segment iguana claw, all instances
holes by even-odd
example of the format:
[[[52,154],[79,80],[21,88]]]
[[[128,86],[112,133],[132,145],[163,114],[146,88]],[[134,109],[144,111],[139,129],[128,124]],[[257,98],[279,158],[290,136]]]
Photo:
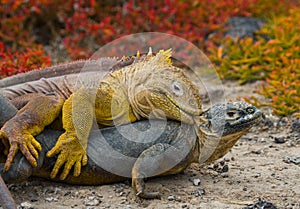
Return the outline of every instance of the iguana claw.
[[[65,179],[69,173],[72,167],[74,166],[74,176],[79,176],[81,172],[81,166],[82,166],[86,165],[88,160],[87,155],[85,150],[80,143],[76,136],[72,134],[64,133],[59,138],[55,146],[47,153],[47,157],[52,157],[58,154],[58,158],[55,164],[50,176],[51,178],[55,178],[58,172],[63,165],[64,165],[64,169],[60,177],[61,181]]]
[[[6,149],[6,153],[8,148],[7,145],[9,141],[9,149],[7,159],[4,168],[5,171],[8,171],[18,150],[20,149],[20,150],[24,155],[31,165],[35,167],[37,166],[38,152],[42,150],[42,149],[41,145],[37,142],[33,136],[25,131],[21,132],[14,130],[10,130],[6,131],[2,130],[0,132],[0,138],[5,145]]]

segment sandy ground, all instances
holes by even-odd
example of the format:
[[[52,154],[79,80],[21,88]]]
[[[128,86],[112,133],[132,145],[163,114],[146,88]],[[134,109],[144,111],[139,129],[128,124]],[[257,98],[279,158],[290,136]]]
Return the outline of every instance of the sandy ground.
[[[43,179],[33,178],[21,184],[9,185],[11,191],[20,208],[90,208],[122,208],[126,209],[135,208],[215,208],[226,209],[243,208],[252,204],[260,199],[271,203],[278,208],[295,209],[300,209],[300,159],[294,163],[289,161],[287,157],[300,157],[300,136],[299,127],[293,118],[279,118],[271,115],[269,109],[263,109],[268,121],[263,122],[252,128],[248,134],[242,137],[229,154],[212,165],[203,165],[193,164],[183,173],[176,175],[147,180],[147,188],[151,191],[159,191],[162,195],[162,200],[143,200],[136,198],[131,188],[129,181],[111,185],[93,186],[77,186],[51,182]],[[254,84],[250,84],[241,87],[231,82],[224,85],[227,99],[253,94]],[[193,183],[199,180],[199,186]],[[258,207],[247,207],[251,208],[260,208]],[[271,207],[260,207],[264,208],[273,208]]]

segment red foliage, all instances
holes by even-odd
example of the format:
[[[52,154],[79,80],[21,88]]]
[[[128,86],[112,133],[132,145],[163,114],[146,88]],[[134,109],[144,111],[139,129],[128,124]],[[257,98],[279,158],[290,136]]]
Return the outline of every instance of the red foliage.
[[[73,0],[69,1],[61,0],[43,0],[39,1],[35,0],[30,0],[26,1],[20,0],[2,0],[0,7],[0,36],[1,40],[5,45],[9,54],[6,56],[1,56],[10,60],[10,54],[14,54],[18,50],[25,51],[18,54],[27,53],[29,48],[42,50],[38,44],[49,45],[54,40],[61,40],[67,51],[72,59],[87,58],[101,46],[123,35],[149,31],[162,32],[177,35],[195,44],[201,48],[209,47],[209,43],[204,41],[211,32],[222,29],[227,19],[232,16],[251,16],[252,14],[264,16],[267,11],[279,11],[286,10],[296,1],[284,0],[197,0],[161,0],[157,1],[153,0],[146,1],[138,0],[117,1]],[[40,64],[45,59],[41,56]],[[14,71],[18,72],[17,65]]]
[[[102,45],[123,35],[134,33],[155,31],[156,32],[162,32],[177,35],[187,40],[200,46],[203,46],[203,39],[210,33],[223,27],[223,23],[231,16],[241,15],[242,16],[251,16],[250,12],[255,6],[257,0],[225,0],[221,1],[215,0],[197,2],[192,0],[184,1],[167,0],[159,1],[152,0],[148,1],[136,1],[130,0],[122,6],[120,5],[107,11],[95,3],[93,9],[91,9],[91,4],[84,7],[79,2],[79,6],[72,16],[65,17],[66,29],[69,35],[64,39],[64,43],[70,53],[75,58],[89,57],[92,52],[90,47],[85,44],[87,37],[94,40],[97,44]],[[92,20],[87,18],[90,14]],[[114,18],[111,17],[112,13]],[[86,11],[89,11],[88,15]]]
[[[35,69],[48,66],[51,64],[50,56],[45,54],[45,52],[43,51],[41,46],[37,46],[36,48],[27,48],[23,51],[19,51],[13,52],[10,49],[6,50],[3,42],[0,42],[0,78],[1,78],[5,77]]]

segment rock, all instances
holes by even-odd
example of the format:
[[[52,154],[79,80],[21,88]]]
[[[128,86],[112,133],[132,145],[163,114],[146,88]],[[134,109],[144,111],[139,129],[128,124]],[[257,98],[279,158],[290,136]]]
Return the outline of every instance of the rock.
[[[36,198],[31,198],[30,202],[31,201],[32,202],[36,202],[40,199]]]
[[[175,199],[175,201],[179,202],[183,201],[182,200],[180,196],[176,196]]]
[[[263,201],[260,199],[254,203],[253,204],[243,208],[244,209],[276,209],[278,208],[271,203],[272,202]]]
[[[299,132],[300,132],[300,119],[293,121],[291,125],[291,127],[292,131]]]
[[[88,197],[85,201],[85,205],[88,206],[98,206],[102,201],[98,198],[94,196],[92,196]]]
[[[235,38],[240,37],[238,38],[250,37],[254,39],[255,38],[254,35],[255,31],[259,31],[262,26],[264,23],[261,19],[249,17],[232,17],[227,21],[226,25],[229,29],[226,31],[224,35],[226,36],[227,35],[232,36],[230,37]]]
[[[224,165],[222,169],[222,173],[228,172],[229,168],[228,165]]]
[[[21,203],[18,209],[33,209],[34,207],[28,202],[25,202]]]
[[[203,189],[198,189],[194,191],[190,194],[197,196],[201,196],[205,195],[205,190]]]
[[[106,208],[110,208],[111,207],[110,204],[106,203],[104,207]]]
[[[134,208],[130,205],[127,205],[123,208],[126,209],[131,209]]]
[[[279,138],[275,137],[275,143],[285,143],[285,139],[282,137]]]
[[[289,163],[293,163],[298,165],[299,163],[300,165],[300,156],[296,157],[296,156],[291,157],[287,156],[284,161],[284,162]]]
[[[46,196],[45,201],[50,202],[57,202],[58,200],[58,198],[52,197],[47,197]]]
[[[195,186],[199,186],[199,185],[201,181],[201,180],[197,178],[198,179],[193,179],[193,185]]]
[[[214,163],[213,168],[214,170],[218,169],[219,165],[218,163]]]
[[[228,178],[230,176],[227,174],[223,173],[220,175],[224,178]]]
[[[225,160],[221,160],[223,161],[220,161],[220,165],[223,166],[225,165]]]
[[[172,195],[168,196],[168,198],[169,201],[174,201],[175,199],[176,198]]]
[[[247,198],[251,198],[253,196],[250,194],[245,194],[244,197]]]
[[[56,187],[54,190],[55,195],[56,194],[60,194],[61,193],[61,189]]]

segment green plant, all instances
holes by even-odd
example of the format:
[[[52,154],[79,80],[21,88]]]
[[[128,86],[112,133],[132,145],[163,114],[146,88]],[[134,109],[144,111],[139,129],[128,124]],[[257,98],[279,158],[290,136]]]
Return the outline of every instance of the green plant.
[[[295,8],[290,10],[287,16],[276,17],[271,21],[257,33],[257,41],[247,38],[234,40],[228,36],[225,40],[222,47],[212,49],[210,52],[211,58],[216,65],[218,71],[222,78],[229,79],[236,79],[242,84],[256,80],[266,80],[261,89],[256,91],[266,97],[271,99],[271,103],[267,104],[273,107],[275,113],[279,115],[285,116],[299,111],[299,99],[300,91],[299,87],[300,73],[300,27],[297,27],[300,16],[300,8]],[[268,37],[267,39],[262,37]]]

